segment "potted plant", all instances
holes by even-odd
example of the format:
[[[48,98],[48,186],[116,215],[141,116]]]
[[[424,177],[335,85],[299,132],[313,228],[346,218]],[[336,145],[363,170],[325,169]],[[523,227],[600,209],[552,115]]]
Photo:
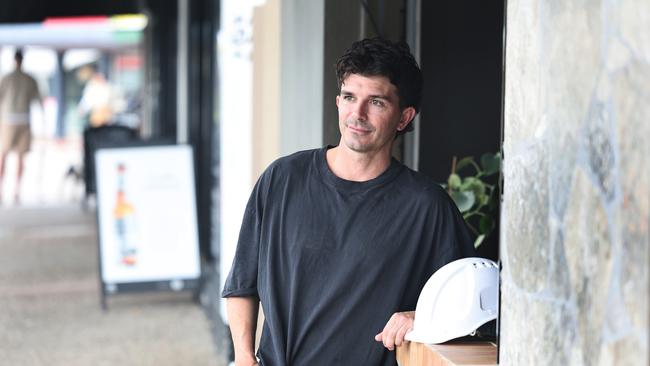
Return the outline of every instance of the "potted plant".
[[[476,236],[474,245],[477,249],[494,229],[496,224],[496,215],[498,215],[498,204],[499,194],[498,185],[492,177],[500,171],[501,163],[500,153],[493,154],[487,153],[482,155],[478,164],[473,157],[465,157],[457,161],[455,155],[452,161],[452,168],[446,184],[443,184],[465,219],[469,228]]]

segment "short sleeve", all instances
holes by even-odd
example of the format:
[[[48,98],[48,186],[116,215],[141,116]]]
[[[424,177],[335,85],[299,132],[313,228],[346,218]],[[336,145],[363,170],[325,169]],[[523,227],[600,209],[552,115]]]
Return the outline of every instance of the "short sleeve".
[[[36,80],[32,78],[31,80],[32,82],[32,91],[30,100],[36,101],[40,100],[41,97],[40,94]]]
[[[458,259],[476,256],[476,251],[466,223],[462,215],[453,201],[443,190],[440,194],[444,197],[442,204],[440,205],[436,219],[434,239],[437,245],[437,253],[434,266],[435,270],[439,269],[446,264]]]
[[[264,202],[264,174],[256,184],[249,198],[245,211],[240,231],[237,247],[230,272],[225,282],[224,288],[222,292],[222,297],[259,297],[257,287],[257,283],[259,252]]]
[[[6,77],[3,77],[0,81],[0,103],[2,99],[3,98],[5,93],[6,93]]]

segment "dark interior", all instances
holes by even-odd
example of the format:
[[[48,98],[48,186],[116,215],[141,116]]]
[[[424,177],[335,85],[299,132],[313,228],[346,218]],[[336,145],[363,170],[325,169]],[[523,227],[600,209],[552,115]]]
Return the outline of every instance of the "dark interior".
[[[420,128],[419,170],[440,182],[446,182],[451,170],[453,155],[458,157],[473,156],[479,161],[481,154],[499,152],[501,145],[502,69],[502,60],[504,8],[501,1],[460,0],[442,2],[422,1],[421,62],[424,78],[424,84]],[[496,230],[479,248],[479,256],[496,260],[498,256],[498,222]],[[495,184],[499,177],[494,177]]]

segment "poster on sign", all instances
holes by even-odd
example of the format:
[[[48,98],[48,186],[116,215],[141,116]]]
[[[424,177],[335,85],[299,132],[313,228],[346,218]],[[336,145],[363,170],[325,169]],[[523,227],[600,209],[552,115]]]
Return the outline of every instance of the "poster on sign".
[[[177,290],[190,287],[197,282],[200,276],[200,266],[193,161],[191,147],[184,145],[167,145],[163,146],[119,147],[98,149],[95,155],[97,190],[97,208],[101,282],[103,295],[128,290],[166,289]]]

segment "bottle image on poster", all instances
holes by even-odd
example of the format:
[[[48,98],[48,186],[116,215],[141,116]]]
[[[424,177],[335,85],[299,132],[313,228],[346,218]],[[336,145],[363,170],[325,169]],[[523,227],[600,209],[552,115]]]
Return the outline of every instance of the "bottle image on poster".
[[[117,179],[118,179],[113,217],[115,222],[115,232],[119,245],[119,259],[120,264],[129,267],[137,265],[137,241],[135,209],[132,203],[127,199],[125,185],[125,181],[127,173],[126,167],[124,163],[117,163]]]

